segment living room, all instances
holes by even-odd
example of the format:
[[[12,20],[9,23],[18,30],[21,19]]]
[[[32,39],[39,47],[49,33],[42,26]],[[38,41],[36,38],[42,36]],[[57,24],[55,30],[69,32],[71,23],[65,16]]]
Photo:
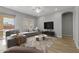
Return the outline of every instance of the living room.
[[[6,30],[7,29],[3,30],[4,33],[6,34],[6,32],[4,32],[8,30],[8,31],[12,31],[12,30],[19,30],[20,34],[25,34],[25,33],[32,33],[32,34],[30,34],[30,37],[32,37],[30,40],[32,40],[32,41],[34,40],[34,37],[37,38],[39,37],[39,38],[41,37],[42,38],[42,36],[44,36],[48,38],[51,39],[51,37],[53,37],[53,41],[56,42],[58,41],[58,42],[61,42],[60,44],[61,44],[61,46],[59,46],[60,47],[59,50],[57,50],[55,49],[55,50],[53,50],[53,47],[49,48],[49,50],[51,50],[51,51],[48,51],[49,52],[53,53],[53,52],[61,52],[62,51],[62,52],[73,52],[74,51],[74,52],[79,52],[79,50],[77,50],[79,48],[79,45],[78,44],[79,44],[78,39],[79,38],[78,36],[79,33],[78,33],[79,32],[78,29],[79,27],[78,27],[78,23],[79,21],[78,21],[78,16],[79,14],[78,13],[79,11],[78,10],[79,10],[79,7],[74,7],[74,6],[65,6],[64,8],[63,6],[37,6],[35,7],[35,6],[2,6],[0,7],[0,15],[4,17],[14,17],[14,28],[8,29]],[[67,13],[67,12],[72,12],[73,13],[73,18],[72,19],[73,20],[73,24],[72,25],[74,26],[72,28],[73,30],[72,31],[73,31],[73,36],[71,38],[70,37],[67,37],[65,36],[67,38],[64,38],[63,41],[61,39],[63,38],[63,34],[62,34],[62,31],[63,29],[62,29],[62,14]],[[62,51],[62,49],[61,49],[61,51],[59,51],[62,45],[61,43],[65,41],[66,44],[66,41],[64,39],[67,39],[68,41],[67,42],[69,42],[68,44],[72,44],[73,45],[73,47],[76,47],[76,48],[72,48],[72,51],[71,51],[71,48],[67,48],[67,49],[70,49],[67,51],[64,50]],[[44,43],[47,43],[48,44],[48,46],[52,44],[52,46],[53,46],[53,43],[51,42],[51,40],[49,40],[48,42],[46,41],[46,42],[42,42],[43,44],[42,46],[45,45]],[[1,42],[4,42],[6,46],[7,45],[7,43],[4,37],[4,39],[3,38]],[[47,52],[47,49],[46,49],[47,47],[46,48],[43,48],[45,51],[44,52]],[[6,49],[6,47],[2,48],[1,50]],[[28,42],[28,44],[30,45],[31,42]],[[64,47],[66,47],[67,46],[67,44]],[[37,32],[40,32],[40,33],[37,33]],[[40,35],[40,33],[43,33]],[[29,35],[26,35],[26,36],[29,36]],[[71,40],[68,40],[68,39],[71,39]],[[12,45],[9,43],[9,45]],[[38,42],[39,40],[37,39]],[[47,27],[47,25],[49,26]],[[2,29],[4,29],[3,27]],[[3,36],[5,36],[4,34]],[[47,37],[48,35],[49,37]],[[60,39],[60,41],[58,41]],[[71,41],[72,43],[70,43]],[[76,49],[77,51],[75,51]],[[45,34],[45,35],[42,35]],[[65,49],[65,48],[62,48]],[[45,24],[47,24],[45,25]],[[33,36],[35,36],[33,37]],[[33,40],[32,39],[33,38]],[[54,39],[56,39],[54,40]],[[49,43],[51,43],[49,44]],[[14,46],[16,46],[14,45]],[[12,46],[12,47],[14,47]],[[68,21],[67,21],[68,22]],[[3,23],[2,24],[3,24]],[[50,25],[49,25],[50,24]],[[17,33],[16,33],[17,34]],[[39,35],[39,36],[38,36]],[[43,39],[44,39],[44,38]],[[73,42],[72,41],[73,41]],[[2,43],[3,44],[3,43]],[[58,43],[57,43],[58,44]],[[64,44],[64,43],[63,43]],[[36,45],[36,44],[35,44]],[[69,46],[69,45],[68,45]],[[71,47],[71,46],[70,46]],[[39,47],[38,48],[39,48]],[[54,47],[55,48],[55,47]]]

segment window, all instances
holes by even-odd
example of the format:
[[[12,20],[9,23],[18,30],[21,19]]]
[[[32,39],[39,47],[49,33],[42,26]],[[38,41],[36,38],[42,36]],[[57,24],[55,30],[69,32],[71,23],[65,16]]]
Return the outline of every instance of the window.
[[[15,27],[15,22],[14,18],[15,20],[14,16],[0,16],[0,39],[4,39],[6,35],[5,34],[7,30],[14,29]]]
[[[0,30],[3,30],[3,18],[4,17],[0,16]]]
[[[4,17],[3,19],[4,29],[14,29],[15,27],[15,25],[14,18],[10,18]]]

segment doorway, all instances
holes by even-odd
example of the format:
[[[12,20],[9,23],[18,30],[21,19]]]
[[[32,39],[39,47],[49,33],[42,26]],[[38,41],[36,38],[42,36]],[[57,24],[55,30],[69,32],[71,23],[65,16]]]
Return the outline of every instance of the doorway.
[[[65,12],[67,13],[63,13],[62,16],[62,37],[73,37],[73,13],[71,12]]]

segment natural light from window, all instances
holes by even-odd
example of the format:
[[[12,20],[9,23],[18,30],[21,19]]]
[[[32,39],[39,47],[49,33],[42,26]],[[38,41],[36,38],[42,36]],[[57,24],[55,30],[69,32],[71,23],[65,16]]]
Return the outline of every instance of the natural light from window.
[[[14,18],[10,18],[4,17],[3,20],[4,25],[4,29],[14,29],[15,25]]]

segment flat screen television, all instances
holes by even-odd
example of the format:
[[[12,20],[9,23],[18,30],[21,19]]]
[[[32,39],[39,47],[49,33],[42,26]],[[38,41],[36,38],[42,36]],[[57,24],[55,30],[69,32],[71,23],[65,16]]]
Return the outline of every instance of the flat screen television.
[[[44,29],[54,29],[54,23],[52,22],[44,22]]]

